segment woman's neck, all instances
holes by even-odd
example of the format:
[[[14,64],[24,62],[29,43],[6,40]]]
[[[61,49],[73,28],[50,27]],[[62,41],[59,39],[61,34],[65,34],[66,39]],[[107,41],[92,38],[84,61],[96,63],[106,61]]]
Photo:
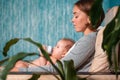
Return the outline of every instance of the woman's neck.
[[[88,28],[83,32],[85,36],[86,35],[87,35],[91,33],[92,32],[96,32],[96,30],[92,30]]]

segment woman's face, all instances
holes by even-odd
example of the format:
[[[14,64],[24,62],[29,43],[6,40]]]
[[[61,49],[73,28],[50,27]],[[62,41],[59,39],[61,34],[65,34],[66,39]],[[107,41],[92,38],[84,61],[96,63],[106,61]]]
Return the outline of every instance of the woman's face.
[[[76,6],[74,6],[73,11],[73,17],[72,22],[75,28],[76,32],[85,32],[86,28],[87,30],[87,26],[89,23],[89,18],[87,14],[86,14]]]

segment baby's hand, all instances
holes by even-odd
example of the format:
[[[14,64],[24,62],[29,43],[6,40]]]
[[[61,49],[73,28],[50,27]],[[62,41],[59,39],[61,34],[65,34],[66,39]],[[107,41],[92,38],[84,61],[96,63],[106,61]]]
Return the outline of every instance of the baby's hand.
[[[38,49],[40,56],[44,56],[43,55],[41,51],[39,47]]]
[[[50,46],[42,45],[43,49],[47,52],[48,52],[49,55],[51,55],[52,51],[52,47]],[[40,49],[38,48],[39,53],[40,51],[40,56],[44,56],[43,55]]]

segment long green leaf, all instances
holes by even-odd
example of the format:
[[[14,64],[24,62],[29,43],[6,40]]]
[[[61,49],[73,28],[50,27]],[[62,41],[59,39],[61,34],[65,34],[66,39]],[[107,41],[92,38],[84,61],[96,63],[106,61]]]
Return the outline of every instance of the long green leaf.
[[[27,80],[38,80],[40,78],[40,74],[33,74],[31,78]]]
[[[64,71],[62,62],[61,62],[58,60],[57,59],[58,68],[63,76],[62,77],[63,80],[65,77],[65,72]]]
[[[37,55],[34,53],[29,53],[21,52],[9,58],[8,63],[4,68],[0,74],[0,80],[6,80],[6,77],[9,72],[14,66],[17,61],[20,60],[29,55],[29,56],[32,55]]]
[[[9,60],[9,58],[6,58],[0,61],[0,66]]]
[[[42,44],[39,43],[34,41],[30,38],[23,38],[23,40],[24,40],[31,43],[39,48],[40,48],[40,49],[42,53],[45,57],[47,60],[51,61],[51,60],[47,52],[43,49]]]
[[[68,60],[70,61],[64,61],[64,66],[65,76],[65,80],[77,80],[76,71],[74,67],[74,63],[73,60]]]
[[[112,37],[111,38],[112,33],[111,33],[114,29],[113,25],[114,27],[115,25],[115,20],[112,20],[106,27],[103,33],[103,40],[102,44],[103,50],[106,50],[107,51],[108,59],[109,63],[112,64],[111,58],[112,56],[112,52],[111,54],[112,50],[112,46],[110,46],[111,42],[110,40]],[[103,46],[103,44],[104,44],[104,45]]]
[[[7,53],[12,45],[16,44],[19,40],[19,38],[15,38],[13,39],[12,39],[6,43],[4,48],[3,49],[3,55],[6,56],[7,56]]]
[[[118,63],[116,53],[115,48],[117,47],[113,46],[113,53],[115,53],[113,56],[113,62],[115,63],[113,63],[115,70],[116,78],[118,78],[118,74],[117,73],[119,64],[118,66]]]
[[[99,27],[104,18],[104,11],[102,5],[103,0],[95,0],[91,8],[91,10],[89,14],[90,18],[93,28],[95,28],[95,29]]]

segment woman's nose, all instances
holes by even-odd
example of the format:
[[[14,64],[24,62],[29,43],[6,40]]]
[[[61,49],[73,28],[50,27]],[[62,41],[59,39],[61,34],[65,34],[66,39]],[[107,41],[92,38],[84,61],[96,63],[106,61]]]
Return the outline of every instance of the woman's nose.
[[[72,21],[73,24],[74,22],[74,18],[73,17],[71,21]]]

